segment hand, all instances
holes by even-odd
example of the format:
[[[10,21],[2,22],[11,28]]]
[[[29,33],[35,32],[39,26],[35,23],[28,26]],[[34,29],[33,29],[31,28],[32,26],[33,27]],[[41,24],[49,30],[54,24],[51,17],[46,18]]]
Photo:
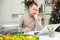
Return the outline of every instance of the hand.
[[[31,28],[26,27],[25,29],[24,27],[22,31],[24,32],[28,32],[31,31]]]
[[[36,19],[37,20],[37,14],[33,16],[35,20]]]

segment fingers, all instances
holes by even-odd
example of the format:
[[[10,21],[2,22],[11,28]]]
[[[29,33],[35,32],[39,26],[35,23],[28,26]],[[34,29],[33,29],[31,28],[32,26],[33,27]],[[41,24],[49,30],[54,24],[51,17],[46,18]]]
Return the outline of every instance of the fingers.
[[[31,28],[27,28],[29,27],[25,28],[24,27],[23,32],[27,32],[31,31]]]

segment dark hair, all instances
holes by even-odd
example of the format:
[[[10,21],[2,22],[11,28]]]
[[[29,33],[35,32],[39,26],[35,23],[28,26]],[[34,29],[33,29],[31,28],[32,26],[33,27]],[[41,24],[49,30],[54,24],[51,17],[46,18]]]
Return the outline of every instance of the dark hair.
[[[28,8],[33,5],[39,6],[38,5],[36,2],[31,2],[28,7]]]
[[[27,8],[27,10],[30,6],[34,5],[38,6],[38,4],[34,1],[27,1],[27,3],[25,4]]]

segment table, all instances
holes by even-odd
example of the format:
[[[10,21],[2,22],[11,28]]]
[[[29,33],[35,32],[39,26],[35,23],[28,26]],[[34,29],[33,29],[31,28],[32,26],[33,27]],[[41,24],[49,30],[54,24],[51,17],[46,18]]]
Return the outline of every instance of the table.
[[[55,32],[55,37],[49,37],[49,35],[41,35],[39,36],[39,40],[60,40],[60,33],[59,32]],[[19,25],[4,25],[4,26],[1,27],[8,27],[7,30],[10,26],[12,28],[12,26],[14,26],[13,28],[16,28],[14,27],[17,26]],[[53,24],[55,25],[51,25],[51,26],[58,27],[60,24]],[[31,31],[30,33],[29,31],[29,34],[33,34],[35,33]],[[48,27],[49,27],[49,26],[48,25]],[[27,32],[27,34],[28,34],[28,33]]]
[[[39,40],[60,40],[60,33],[56,32],[55,31],[55,36],[53,37],[49,37],[49,35],[43,35],[39,36]]]
[[[1,25],[2,29],[1,28],[2,32],[0,33],[6,33],[10,32],[11,33],[16,32],[20,32],[20,29],[19,24],[6,24],[2,26]]]

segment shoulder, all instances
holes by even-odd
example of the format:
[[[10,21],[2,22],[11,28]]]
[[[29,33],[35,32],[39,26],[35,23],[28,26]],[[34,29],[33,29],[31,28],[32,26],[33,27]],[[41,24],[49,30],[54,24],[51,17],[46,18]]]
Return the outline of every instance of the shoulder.
[[[25,14],[21,15],[21,19],[24,19],[28,17],[28,14],[27,13],[23,13]]]

